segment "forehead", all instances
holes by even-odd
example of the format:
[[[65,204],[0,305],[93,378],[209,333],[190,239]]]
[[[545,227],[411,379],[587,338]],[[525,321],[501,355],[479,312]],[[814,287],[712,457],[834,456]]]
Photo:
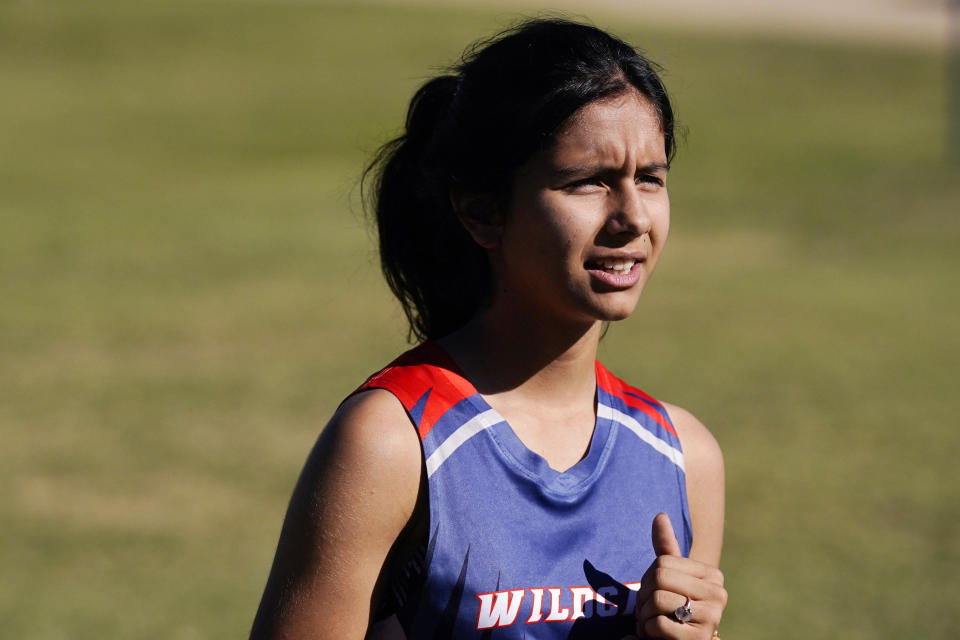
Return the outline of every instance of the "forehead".
[[[623,94],[591,102],[574,113],[554,134],[552,144],[545,150],[547,157],[553,157],[584,154],[604,158],[627,160],[626,155],[647,162],[666,162],[663,132],[658,114],[651,102],[634,89]]]

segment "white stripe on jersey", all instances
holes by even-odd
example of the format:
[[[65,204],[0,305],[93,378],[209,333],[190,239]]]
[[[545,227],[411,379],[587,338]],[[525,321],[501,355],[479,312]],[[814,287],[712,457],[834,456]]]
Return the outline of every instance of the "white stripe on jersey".
[[[504,421],[502,417],[492,408],[475,416],[460,426],[441,443],[426,460],[426,469],[429,478],[454,451],[471,437],[488,428]]]
[[[428,479],[454,451],[473,436],[488,428],[504,421],[503,417],[492,408],[477,415],[459,427],[438,446],[426,461]],[[631,416],[598,402],[597,417],[611,420],[627,428],[685,472],[683,453],[667,442],[654,435]]]
[[[683,455],[681,451],[677,449],[667,442],[659,438],[644,427],[635,419],[631,416],[606,405],[598,403],[597,411],[598,418],[605,418],[613,421],[629,429],[641,439],[667,458],[681,469],[685,471]]]

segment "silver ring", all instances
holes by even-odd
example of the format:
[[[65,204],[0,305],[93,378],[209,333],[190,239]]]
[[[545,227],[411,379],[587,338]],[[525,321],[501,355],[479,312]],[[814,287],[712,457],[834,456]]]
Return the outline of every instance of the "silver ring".
[[[692,618],[691,599],[686,596],[686,603],[674,610],[674,616],[678,622],[683,623],[689,622]]]

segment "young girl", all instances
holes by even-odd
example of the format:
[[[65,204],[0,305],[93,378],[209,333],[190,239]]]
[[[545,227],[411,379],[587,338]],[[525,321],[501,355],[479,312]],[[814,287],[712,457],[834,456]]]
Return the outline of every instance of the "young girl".
[[[383,271],[421,344],[372,376],[341,404],[310,456],[294,493],[253,631],[253,638],[659,638],[706,639],[714,636],[727,599],[718,565],[722,543],[724,474],[720,449],[705,427],[690,414],[621,381],[595,360],[604,323],[630,316],[665,244],[669,223],[667,175],[675,144],[673,111],[653,65],[625,43],[591,26],[560,20],[530,20],[468,51],[460,66],[422,86],[411,102],[404,135],[385,146],[371,168]]]

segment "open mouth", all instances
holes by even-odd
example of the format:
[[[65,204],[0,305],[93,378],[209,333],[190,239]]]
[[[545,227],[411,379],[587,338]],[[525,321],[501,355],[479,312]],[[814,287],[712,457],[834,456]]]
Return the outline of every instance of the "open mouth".
[[[586,269],[599,270],[609,273],[619,275],[628,275],[637,263],[637,261],[632,259],[601,259],[603,260],[590,261],[586,263]]]

